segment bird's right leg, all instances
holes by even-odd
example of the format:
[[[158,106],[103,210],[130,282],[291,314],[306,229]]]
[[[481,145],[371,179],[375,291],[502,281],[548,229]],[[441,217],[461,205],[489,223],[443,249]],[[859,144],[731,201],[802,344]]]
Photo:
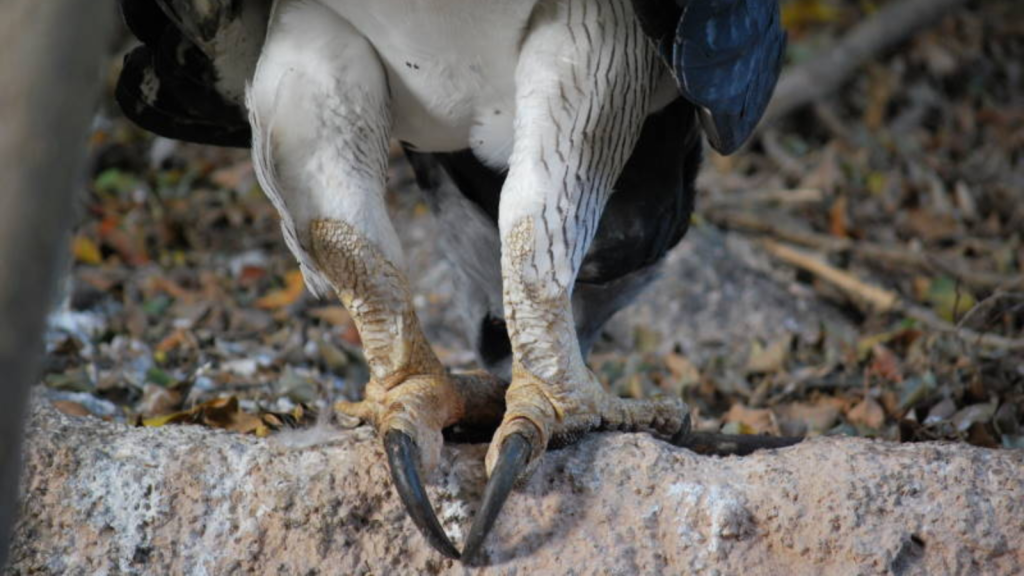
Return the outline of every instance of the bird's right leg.
[[[401,248],[383,202],[391,121],[385,71],[372,47],[348,22],[319,3],[286,1],[278,3],[247,99],[254,138],[253,157],[261,184],[280,212],[287,243],[299,261],[309,288],[322,295],[334,289],[351,315],[360,334],[371,376],[363,402],[343,404],[340,410],[374,424],[384,441],[395,485],[414,522],[436,549],[451,557],[459,556],[435,517],[419,477],[418,466],[429,469],[438,461],[442,442],[441,429],[462,420],[467,413],[477,417],[488,412],[500,419],[503,385],[483,376],[459,378],[449,375],[428,344],[415,313],[408,284],[404,276]]]

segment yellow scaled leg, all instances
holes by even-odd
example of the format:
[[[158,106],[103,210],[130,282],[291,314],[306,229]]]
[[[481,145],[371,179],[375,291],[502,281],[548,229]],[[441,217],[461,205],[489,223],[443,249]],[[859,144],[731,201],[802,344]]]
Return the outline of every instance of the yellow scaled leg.
[[[395,486],[412,519],[431,544],[446,556],[457,559],[460,555],[438,522],[422,484],[419,469],[431,470],[439,459],[442,443],[442,429],[461,421],[496,422],[500,417],[505,384],[495,378],[480,374],[450,375],[430,348],[417,319],[406,280],[393,264],[353,227],[341,221],[322,219],[311,222],[310,231],[313,257],[335,288],[342,302],[351,315],[360,334],[371,375],[363,401],[352,403],[342,402],[337,405],[339,411],[373,424],[384,441]]]

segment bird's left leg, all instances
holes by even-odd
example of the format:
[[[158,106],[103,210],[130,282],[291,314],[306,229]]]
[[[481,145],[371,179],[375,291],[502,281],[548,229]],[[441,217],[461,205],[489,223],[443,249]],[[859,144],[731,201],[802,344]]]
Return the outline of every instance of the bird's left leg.
[[[403,268],[401,247],[384,202],[391,120],[389,88],[383,65],[370,43],[347,21],[319,2],[281,0],[276,4],[275,15],[248,95],[254,159],[261,184],[281,213],[286,240],[299,261],[309,286],[322,295],[335,290],[357,327],[371,375],[363,402],[342,404],[339,410],[373,423],[384,442],[395,486],[415,523],[435,548],[451,557],[459,557],[432,510],[418,473],[420,465],[429,470],[440,457],[443,429],[470,416],[479,417],[492,405],[500,407],[500,388],[494,379],[451,376],[431,349],[418,321]]]
[[[570,0],[563,2],[541,2],[524,42],[516,75],[516,133],[508,177],[502,191],[499,215],[504,310],[513,352],[512,380],[507,395],[504,419],[491,444],[485,461],[490,478],[483,504],[468,537],[463,556],[471,557],[479,548],[517,477],[541,456],[552,438],[571,440],[596,429],[644,430],[672,437],[688,426],[687,407],[677,398],[626,400],[608,394],[584,362],[575,328],[571,300],[575,280],[613,185],[635,146],[661,72],[654,52],[642,35],[628,0]]]

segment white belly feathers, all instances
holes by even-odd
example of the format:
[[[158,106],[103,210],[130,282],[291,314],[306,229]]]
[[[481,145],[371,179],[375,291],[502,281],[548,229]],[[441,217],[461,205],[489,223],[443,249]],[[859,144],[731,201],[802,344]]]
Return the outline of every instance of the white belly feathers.
[[[497,168],[505,168],[512,149],[515,87],[514,79],[520,44],[535,2],[528,0],[320,0],[348,21],[370,41],[385,65],[391,94],[394,137],[422,151],[441,152],[472,148],[483,161]]]

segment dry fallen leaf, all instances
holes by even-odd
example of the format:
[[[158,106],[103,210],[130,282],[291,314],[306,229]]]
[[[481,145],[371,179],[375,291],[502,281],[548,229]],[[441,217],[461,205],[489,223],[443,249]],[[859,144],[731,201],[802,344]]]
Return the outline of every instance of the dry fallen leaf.
[[[751,349],[746,368],[748,373],[770,373],[777,372],[783,368],[788,358],[793,338],[792,334],[787,333],[777,338],[768,345],[763,346],[755,342]]]
[[[79,417],[93,415],[90,411],[81,404],[72,401],[64,400],[54,400],[52,403],[56,409],[66,415]]]
[[[158,343],[154,351],[161,352],[165,354],[182,346],[189,346],[196,347],[197,343],[195,337],[189,331],[179,329],[174,331]]]
[[[871,397],[867,396],[859,403],[847,413],[847,418],[851,424],[864,426],[873,429],[879,429],[884,425],[885,419],[885,414],[881,406]]]
[[[304,290],[304,281],[301,273],[297,268],[288,272],[285,276],[285,287],[281,289],[270,292],[256,301],[255,306],[262,309],[273,310],[284,308],[297,302],[301,297]]]
[[[143,414],[146,418],[170,413],[181,406],[183,398],[182,393],[179,389],[166,387],[150,383],[145,385],[143,389],[143,396],[138,407],[139,412]]]
[[[951,419],[958,431],[963,432],[968,430],[973,425],[977,423],[986,423],[990,421],[996,412],[997,405],[994,403],[980,403],[967,406],[959,410]]]
[[[201,424],[211,427],[225,429],[244,433],[255,432],[262,423],[260,417],[240,411],[237,397],[231,396],[212,400],[198,405],[189,410],[143,420],[142,425],[148,427],[158,427],[170,424],[186,423],[191,424]]]
[[[735,423],[739,424],[739,428],[738,432],[742,434],[759,434],[767,432],[778,434],[777,427],[774,422],[774,417],[771,411],[767,409],[752,409],[738,403],[733,405],[723,418],[724,423]]]
[[[294,426],[311,422],[316,416],[315,412],[311,411],[300,405],[288,413],[268,412],[254,414],[241,410],[237,397],[229,396],[214,399],[196,406],[189,410],[140,420],[139,424],[146,427],[159,427],[171,424],[196,424],[246,434],[253,434],[259,437],[265,437],[272,431],[284,426]]]
[[[877,376],[885,381],[894,382],[901,382],[903,378],[899,360],[893,352],[885,346],[877,343],[872,350],[872,359],[867,371],[868,374]]]
[[[88,237],[81,235],[76,235],[73,240],[72,245],[72,252],[76,261],[84,264],[95,265],[102,263],[102,256],[99,247]]]
[[[677,395],[682,393],[682,391],[688,387],[698,384],[701,379],[700,371],[683,355],[675,353],[670,353],[665,356],[664,361],[672,375],[671,388],[672,392]]]
[[[807,432],[824,433],[833,427],[841,411],[843,401],[839,399],[830,397],[824,397],[812,403],[805,403],[799,402],[777,406],[776,411],[780,421],[791,425],[797,424],[792,431],[787,429],[787,434],[798,433],[800,427],[805,427]]]
[[[841,194],[835,201],[829,211],[829,229],[832,236],[845,238],[849,236],[849,226],[847,213],[848,207],[847,197]]]
[[[781,14],[783,26],[789,30],[803,28],[813,24],[835,21],[839,15],[837,8],[830,3],[822,0],[793,0],[782,5]]]

